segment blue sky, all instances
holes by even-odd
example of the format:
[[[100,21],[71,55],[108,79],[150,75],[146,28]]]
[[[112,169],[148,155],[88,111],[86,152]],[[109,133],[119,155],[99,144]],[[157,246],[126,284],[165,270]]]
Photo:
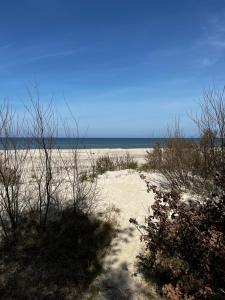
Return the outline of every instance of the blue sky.
[[[57,108],[66,120],[70,117],[65,102],[69,105],[79,123],[81,135],[96,137],[145,137],[162,135],[166,126],[175,116],[179,116],[184,132],[190,136],[196,133],[186,113],[198,109],[198,102],[204,90],[211,86],[222,89],[225,83],[225,1],[215,0],[170,0],[136,0],[83,0],[79,1],[73,0],[38,0],[0,1],[0,100],[8,99],[19,113],[23,111],[23,104],[28,98],[27,89],[33,90],[33,86],[38,86],[41,100],[46,103],[52,96]]]

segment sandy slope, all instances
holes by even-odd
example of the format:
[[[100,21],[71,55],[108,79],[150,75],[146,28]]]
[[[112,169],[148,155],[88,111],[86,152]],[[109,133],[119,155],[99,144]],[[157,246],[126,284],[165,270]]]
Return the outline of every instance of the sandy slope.
[[[121,231],[118,238],[121,238],[121,249],[112,257],[117,259],[112,264],[113,267],[118,267],[123,264],[126,264],[127,268],[132,272],[134,271],[133,264],[135,256],[138,254],[141,246],[139,233],[129,221],[130,218],[137,218],[139,222],[144,224],[144,219],[148,212],[149,207],[153,204],[154,199],[153,194],[148,194],[146,191],[146,184],[140,177],[139,173],[131,170],[124,170],[120,171],[107,172],[99,177],[98,186],[100,186],[102,202],[107,205],[113,206],[119,209],[118,218]]]

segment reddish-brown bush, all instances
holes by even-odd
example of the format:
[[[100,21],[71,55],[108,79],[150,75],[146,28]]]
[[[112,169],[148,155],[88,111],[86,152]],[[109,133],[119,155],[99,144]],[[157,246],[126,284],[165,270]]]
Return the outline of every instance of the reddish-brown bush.
[[[188,299],[186,300],[199,299],[225,299],[225,179],[225,173],[217,175],[214,182],[215,186],[214,192],[207,198],[200,202],[195,200],[186,202],[182,201],[178,192],[174,190],[167,192],[161,192],[155,186],[151,186],[146,180],[148,191],[155,193],[155,202],[152,206],[152,214],[147,217],[145,226],[140,226],[135,219],[129,220],[140,228],[145,229],[141,237],[145,242],[146,246],[146,252],[139,255],[139,262],[140,270],[144,272],[145,276],[156,280],[161,287],[164,294],[168,299],[175,300]]]

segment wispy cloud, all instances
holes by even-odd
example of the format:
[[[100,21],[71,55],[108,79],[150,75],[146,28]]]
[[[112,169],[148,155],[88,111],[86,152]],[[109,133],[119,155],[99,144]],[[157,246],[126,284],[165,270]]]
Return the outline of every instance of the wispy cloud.
[[[200,57],[197,60],[198,65],[207,68],[213,66],[225,56],[225,14],[215,15],[211,14],[206,16],[206,20],[202,28],[203,29],[202,36],[196,46],[196,51]]]
[[[223,36],[220,34],[219,36],[218,34],[214,36],[209,37],[208,40],[208,44],[213,47],[218,49],[219,50],[224,50],[225,48],[225,32]]]
[[[80,53],[85,50],[87,49],[83,47],[80,47],[80,48],[64,50],[56,52],[52,51],[49,51],[43,54],[32,56],[30,54],[29,48],[25,48],[19,49],[20,55],[16,57],[12,57],[14,58],[8,63],[1,63],[1,68],[18,66],[19,65],[29,64],[38,61],[50,59],[54,59],[54,58],[70,56]],[[9,44],[7,45],[3,45],[2,47],[9,47],[13,46]],[[1,44],[0,46],[0,50],[1,50]]]
[[[30,62],[38,60],[46,59],[49,58],[62,57],[76,54],[82,51],[83,50],[85,49],[83,48],[78,48],[80,49],[67,50],[59,52],[48,53],[38,56],[32,57],[26,60],[26,62]]]
[[[225,15],[224,14],[220,15],[216,15],[218,16],[212,15],[208,18],[208,22],[206,27],[205,28],[205,38],[204,43],[209,46],[219,51],[225,49]]]

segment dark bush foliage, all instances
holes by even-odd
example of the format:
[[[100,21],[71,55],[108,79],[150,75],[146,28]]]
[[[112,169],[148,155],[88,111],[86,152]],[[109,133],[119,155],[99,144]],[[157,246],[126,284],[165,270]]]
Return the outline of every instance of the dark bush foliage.
[[[182,201],[179,193],[175,190],[168,192],[161,192],[155,186],[151,186],[147,180],[148,192],[155,193],[155,202],[152,206],[152,214],[147,217],[145,226],[140,226],[135,219],[129,220],[144,231],[141,238],[145,241],[146,247],[146,252],[139,255],[139,266],[141,271],[145,274],[146,278],[150,278],[157,282],[168,299],[174,300],[215,299],[225,299],[225,173],[218,173],[215,178],[214,183],[214,190],[209,197],[200,202],[195,200],[186,202]]]

